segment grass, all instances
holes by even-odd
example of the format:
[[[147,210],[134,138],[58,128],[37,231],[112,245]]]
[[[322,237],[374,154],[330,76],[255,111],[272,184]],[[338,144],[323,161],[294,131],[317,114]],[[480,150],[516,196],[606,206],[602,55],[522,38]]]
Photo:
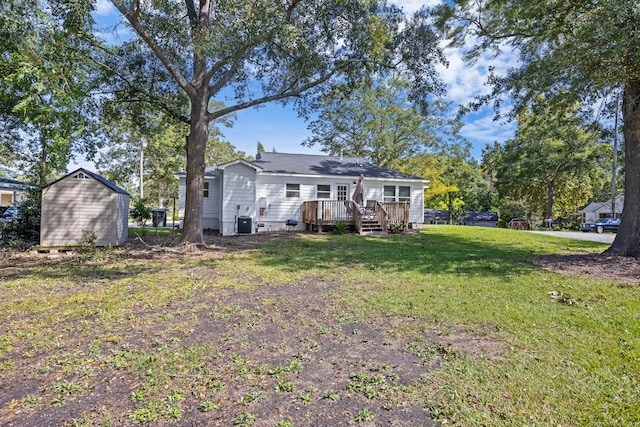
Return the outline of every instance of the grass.
[[[153,227],[153,225],[143,227],[128,227],[128,237],[130,238],[152,236],[167,237],[178,236],[181,234],[181,230],[177,228],[173,229],[170,227]]]
[[[180,422],[191,406],[201,416],[231,412],[227,424],[260,426],[259,402],[291,394],[304,409],[355,401],[350,421],[365,422],[381,419],[373,407],[393,408],[396,402],[411,400],[426,408],[433,418],[455,425],[638,425],[640,417],[640,287],[547,272],[526,261],[538,255],[571,252],[599,252],[607,247],[599,243],[556,238],[508,230],[442,226],[430,228],[414,235],[380,238],[346,235],[308,235],[266,244],[254,250],[185,257],[173,255],[140,261],[119,252],[102,251],[98,259],[77,259],[0,269],[0,386],[21,379],[42,384],[37,392],[26,386],[23,394],[0,399],[0,423],[20,414],[53,409],[90,395],[95,387],[123,388],[122,402],[102,402],[90,420],[87,415],[70,421],[78,425],[115,425],[119,423]],[[346,345],[391,346],[362,331],[367,319],[381,317],[416,319],[394,333],[416,339],[405,349],[428,365],[437,359],[441,362],[415,382],[403,383],[389,365],[355,366],[347,375],[348,387],[320,389],[296,381],[306,369],[314,369],[314,356],[330,338]],[[325,324],[304,316],[283,325],[288,297],[276,294],[253,302],[253,309],[223,302],[222,296],[300,283],[336,283],[334,300],[340,315]],[[427,330],[444,337],[462,331],[474,337],[486,336],[505,344],[499,357],[477,357],[420,342]],[[297,352],[270,342],[259,342],[246,335],[271,325],[286,328],[292,336],[300,329]],[[215,337],[192,340],[202,321],[225,321],[229,329]],[[287,355],[277,364],[252,359],[245,351],[264,348]],[[129,406],[125,415],[109,412],[112,407]],[[220,397],[237,389],[234,400]]]

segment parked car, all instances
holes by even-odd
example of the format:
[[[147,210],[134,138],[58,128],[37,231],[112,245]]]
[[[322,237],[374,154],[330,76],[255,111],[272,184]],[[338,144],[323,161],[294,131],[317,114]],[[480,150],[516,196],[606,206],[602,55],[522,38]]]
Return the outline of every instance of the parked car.
[[[594,222],[590,222],[584,223],[580,225],[580,230],[584,232],[595,232],[599,233],[608,232],[617,232],[620,224],[620,219],[616,218],[603,218]]]
[[[0,218],[1,223],[2,222],[11,222],[13,219],[19,215],[19,211],[15,208],[12,206],[10,206],[3,212]]]

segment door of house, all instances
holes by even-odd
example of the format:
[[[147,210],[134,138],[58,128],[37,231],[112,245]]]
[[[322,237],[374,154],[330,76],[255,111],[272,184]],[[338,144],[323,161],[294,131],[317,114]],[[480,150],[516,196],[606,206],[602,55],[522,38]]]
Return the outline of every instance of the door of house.
[[[342,203],[338,203],[338,209],[340,218],[347,218],[347,208],[345,203],[349,198],[348,190],[348,186],[344,184],[336,184],[336,190],[337,200]]]

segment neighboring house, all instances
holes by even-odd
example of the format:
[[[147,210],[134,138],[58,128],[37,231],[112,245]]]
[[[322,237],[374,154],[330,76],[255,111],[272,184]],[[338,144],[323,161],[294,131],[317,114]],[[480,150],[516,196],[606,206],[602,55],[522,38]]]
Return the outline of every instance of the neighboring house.
[[[580,211],[583,223],[588,222],[593,222],[599,219],[614,217],[612,214],[612,198],[604,202],[592,202]],[[615,217],[619,218],[622,214],[624,203],[624,194],[620,194],[616,196],[615,203]]]
[[[274,153],[261,153],[255,161],[237,160],[214,167],[206,167],[202,195],[204,199],[203,214],[203,228],[217,230],[223,235],[227,235],[284,230],[289,219],[289,228],[298,229],[327,226],[340,222],[355,225],[359,232],[375,220],[383,229],[389,222],[403,222],[409,226],[419,228],[423,222],[424,189],[429,181],[418,177],[375,166],[361,159],[335,156]],[[179,173],[179,216],[183,221],[185,205],[186,173]],[[361,177],[363,182],[362,203],[357,205],[351,198]],[[365,213],[365,204],[372,209]]]
[[[0,206],[4,206],[17,205],[20,201],[22,196],[27,189],[27,185],[19,181],[5,178],[0,178]]]
[[[96,243],[100,245],[118,245],[124,243],[128,236],[128,224],[129,194],[111,182],[96,173],[81,168],[50,184],[42,189],[41,225],[40,240],[40,245],[74,245],[82,242],[87,238],[87,234],[95,233]]]

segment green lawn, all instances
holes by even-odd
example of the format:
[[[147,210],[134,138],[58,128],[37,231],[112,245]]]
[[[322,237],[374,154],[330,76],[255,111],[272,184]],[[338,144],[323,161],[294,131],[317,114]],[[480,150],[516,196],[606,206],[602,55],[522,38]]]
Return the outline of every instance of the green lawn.
[[[16,417],[28,425],[40,411],[52,411],[70,401],[81,402],[112,382],[127,381],[128,403],[91,409],[94,417],[73,413],[73,425],[117,425],[124,420],[136,423],[157,420],[168,422],[200,422],[204,413],[229,410],[236,425],[250,425],[253,416],[257,425],[288,425],[261,423],[254,397],[279,399],[288,387],[294,387],[295,377],[285,369],[276,386],[268,382],[273,368],[251,365],[250,349],[258,346],[247,335],[282,320],[287,311],[271,312],[287,298],[270,294],[286,286],[303,291],[307,285],[328,288],[335,306],[325,312],[308,300],[310,315],[299,314],[288,327],[312,356],[300,356],[301,365],[313,367],[313,351],[334,333],[344,343],[361,333],[355,326],[351,337],[338,334],[338,324],[348,317],[329,317],[335,313],[347,313],[366,327],[364,319],[396,325],[398,336],[418,342],[428,331],[444,337],[462,332],[468,337],[488,338],[502,350],[490,357],[476,357],[464,352],[439,348],[439,367],[426,371],[419,380],[393,390],[388,385],[385,405],[399,407],[402,398],[424,407],[433,418],[455,425],[640,425],[640,287],[602,280],[566,276],[544,271],[527,261],[539,255],[572,252],[600,252],[607,247],[598,243],[557,238],[508,230],[438,225],[409,236],[371,237],[348,235],[307,235],[270,241],[252,250],[235,251],[243,237],[225,240],[225,250],[210,250],[194,255],[157,254],[145,259],[124,251],[103,251],[41,264],[28,262],[16,269],[6,262],[0,264],[0,390],[7,390],[19,375],[26,391],[15,390],[15,396],[0,398],[0,425]],[[224,386],[204,386],[195,379],[208,373],[202,365],[204,359],[233,361],[214,378]],[[229,321],[227,334],[192,336],[203,323],[215,318]],[[212,397],[216,393],[230,392],[238,381],[246,381],[251,392],[232,402]],[[351,390],[327,390],[322,406],[335,399],[340,404],[359,401]],[[374,406],[353,408],[354,420],[383,420]],[[322,405],[312,397],[320,392],[311,386],[300,397],[311,413]],[[241,292],[245,301],[258,301],[251,310],[223,299]],[[200,407],[200,414],[188,415],[190,398]],[[286,348],[288,355],[303,354],[294,348]],[[228,369],[237,374],[231,379],[226,377]]]

